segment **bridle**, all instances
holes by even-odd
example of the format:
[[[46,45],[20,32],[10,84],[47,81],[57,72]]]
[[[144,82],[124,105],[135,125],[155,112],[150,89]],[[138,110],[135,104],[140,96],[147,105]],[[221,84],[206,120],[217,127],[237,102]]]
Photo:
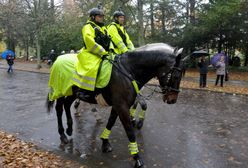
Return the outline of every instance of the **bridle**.
[[[172,74],[176,72],[180,72],[178,73],[182,74],[183,70],[180,68],[176,66],[172,66],[174,67],[170,68],[169,72],[163,74],[160,78],[166,77],[167,75],[166,85],[164,86],[158,86],[161,88],[162,92],[161,92],[154,90],[152,91],[155,92],[160,93],[164,94],[164,95],[169,93],[170,92],[174,92],[179,93],[180,91],[180,89],[178,89],[171,87],[172,78]],[[117,58],[119,58],[118,61],[114,61],[110,59],[106,58],[103,59],[106,59],[115,66],[116,69],[125,76],[131,81],[133,81],[132,75],[126,72],[126,68],[121,64],[120,63],[120,57]],[[138,80],[137,83],[139,83]],[[151,89],[148,87],[147,87],[147,88]],[[152,92],[151,96],[153,94]]]
[[[160,86],[161,90],[162,90],[162,94],[167,94],[169,92],[174,92],[179,93],[180,91],[180,89],[174,88],[172,86],[172,78],[173,76],[172,75],[176,72],[180,72],[178,73],[182,74],[182,69],[178,67],[175,67],[175,66],[171,68],[170,71],[162,75],[160,78],[166,77],[167,75],[167,78],[165,86]]]

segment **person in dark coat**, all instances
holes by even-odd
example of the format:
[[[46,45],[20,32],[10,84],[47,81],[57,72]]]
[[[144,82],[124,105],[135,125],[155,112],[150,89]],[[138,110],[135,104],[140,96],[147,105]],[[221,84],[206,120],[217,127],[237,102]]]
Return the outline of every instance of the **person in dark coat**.
[[[47,65],[48,63],[48,65],[52,65],[56,59],[56,55],[54,51],[55,50],[51,50],[50,54],[49,52],[48,61]]]
[[[208,67],[208,63],[203,55],[202,57],[200,57],[198,64],[200,76],[199,84],[200,88],[203,88],[207,86],[206,83],[207,85],[207,79]]]
[[[8,73],[13,72],[13,70],[12,65],[13,67],[15,57],[10,54],[8,54],[6,58],[7,62],[7,63],[9,66],[7,73],[8,71]]]

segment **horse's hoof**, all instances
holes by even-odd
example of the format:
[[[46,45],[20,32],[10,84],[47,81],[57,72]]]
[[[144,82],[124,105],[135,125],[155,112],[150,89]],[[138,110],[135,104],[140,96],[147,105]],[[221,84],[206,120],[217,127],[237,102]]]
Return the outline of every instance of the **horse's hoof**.
[[[103,153],[107,153],[112,152],[112,148],[109,142],[105,142],[107,143],[103,143],[102,146],[102,151]]]
[[[70,143],[69,142],[68,138],[64,135],[65,136],[61,136],[60,139],[62,143],[66,144]]]
[[[142,160],[143,159],[137,159],[135,164],[134,168],[142,168],[144,164]]]
[[[137,124],[137,129],[140,130],[143,126],[143,124],[144,120],[142,119],[140,119]]]
[[[66,130],[67,135],[70,136],[72,135],[73,130],[68,128]]]

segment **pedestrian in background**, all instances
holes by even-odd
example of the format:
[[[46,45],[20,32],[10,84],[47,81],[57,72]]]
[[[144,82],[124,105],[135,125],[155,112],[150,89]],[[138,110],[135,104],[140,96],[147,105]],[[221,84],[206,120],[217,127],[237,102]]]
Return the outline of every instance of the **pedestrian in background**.
[[[9,54],[8,54],[6,58],[7,62],[7,63],[9,66],[7,73],[8,71],[8,73],[13,72],[13,70],[12,65],[13,67],[15,57],[13,55]]]
[[[203,56],[199,58],[198,64],[200,76],[199,83],[199,87],[202,88],[207,87],[207,81],[208,65],[208,60],[207,62],[204,56]]]
[[[220,86],[223,87],[224,75],[225,77],[226,69],[225,60],[225,56],[221,56],[219,61],[217,62],[216,67],[216,73],[217,75],[215,85],[216,87],[218,84],[219,78],[220,80]]]
[[[51,65],[53,64],[53,63],[56,59],[56,55],[54,50],[52,49],[50,53],[49,54],[48,59],[48,63],[46,64]]]

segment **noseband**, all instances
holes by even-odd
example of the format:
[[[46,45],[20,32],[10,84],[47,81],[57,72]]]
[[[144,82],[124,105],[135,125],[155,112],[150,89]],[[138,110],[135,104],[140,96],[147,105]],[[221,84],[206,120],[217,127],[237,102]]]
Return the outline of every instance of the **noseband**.
[[[170,69],[170,71],[162,76],[161,77],[161,78],[167,76],[166,85],[164,86],[160,86],[161,90],[162,90],[162,94],[167,94],[167,93],[172,91],[178,93],[180,92],[180,90],[175,88],[171,87],[172,83],[172,77],[173,73],[178,72],[182,74],[182,69],[178,67],[174,67]]]

